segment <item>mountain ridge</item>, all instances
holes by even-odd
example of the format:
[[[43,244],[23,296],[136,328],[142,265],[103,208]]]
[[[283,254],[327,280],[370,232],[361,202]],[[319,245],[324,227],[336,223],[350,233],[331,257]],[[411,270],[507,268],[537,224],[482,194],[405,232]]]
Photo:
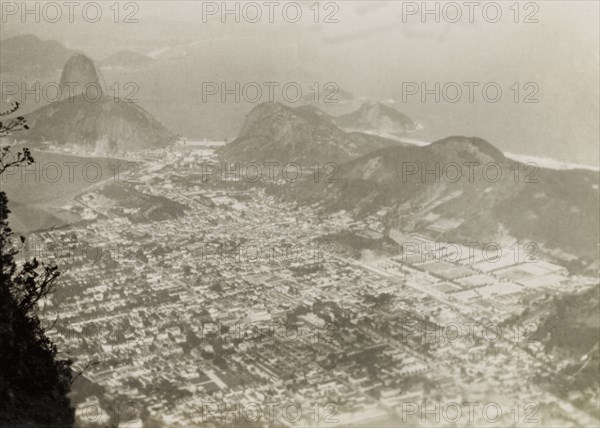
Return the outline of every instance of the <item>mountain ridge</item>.
[[[312,165],[316,163],[344,162],[379,148],[396,145],[400,143],[380,137],[357,133],[349,133],[342,130],[337,126],[333,117],[313,106],[302,106],[293,108],[277,103],[262,103],[253,108],[247,115],[238,137],[224,148],[223,153],[224,159],[228,161],[259,162],[296,162],[302,165]]]
[[[305,205],[315,205],[326,214],[344,210],[357,219],[383,212],[384,224],[388,230],[397,229],[433,235],[445,241],[494,240],[504,237],[533,241],[548,249],[566,252],[585,258],[590,266],[597,265],[597,252],[600,223],[599,213],[598,172],[579,170],[551,170],[518,163],[507,158],[491,144],[479,138],[457,136],[446,138],[426,146],[394,146],[382,148],[340,165],[335,182],[317,183],[306,180],[281,188],[272,187],[271,191],[283,199]]]
[[[79,52],[68,48],[54,40],[43,40],[36,36],[29,34],[24,35],[18,35],[6,38],[0,41],[2,48],[0,54],[1,69],[2,73],[19,73],[55,71],[62,68],[66,61],[72,56]]]

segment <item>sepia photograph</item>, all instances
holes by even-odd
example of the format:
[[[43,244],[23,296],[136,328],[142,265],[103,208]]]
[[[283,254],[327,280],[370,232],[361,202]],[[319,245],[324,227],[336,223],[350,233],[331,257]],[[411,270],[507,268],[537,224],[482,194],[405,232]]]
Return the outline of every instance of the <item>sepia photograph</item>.
[[[401,1],[353,0],[184,0],[0,1],[0,428],[396,428],[598,428],[600,422],[600,0]]]

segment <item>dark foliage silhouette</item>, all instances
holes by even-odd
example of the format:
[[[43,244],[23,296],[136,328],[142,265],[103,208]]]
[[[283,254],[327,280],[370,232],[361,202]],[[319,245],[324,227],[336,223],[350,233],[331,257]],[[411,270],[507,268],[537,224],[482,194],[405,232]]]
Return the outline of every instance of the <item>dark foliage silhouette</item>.
[[[38,315],[38,303],[53,292],[59,273],[56,266],[46,266],[35,258],[18,265],[16,257],[19,253],[19,248],[25,241],[23,237],[16,238],[8,224],[9,211],[7,194],[0,190],[0,402],[0,427],[68,427],[74,424],[74,411],[67,396],[71,382],[71,361],[58,359],[56,347],[46,336]],[[34,160],[29,150],[25,148],[14,152],[7,146],[0,149],[0,176],[8,169],[31,164]],[[28,128],[25,119],[20,116],[0,123],[0,136],[5,136],[12,132]],[[20,108],[17,102],[13,108],[0,113],[0,119],[7,117]]]

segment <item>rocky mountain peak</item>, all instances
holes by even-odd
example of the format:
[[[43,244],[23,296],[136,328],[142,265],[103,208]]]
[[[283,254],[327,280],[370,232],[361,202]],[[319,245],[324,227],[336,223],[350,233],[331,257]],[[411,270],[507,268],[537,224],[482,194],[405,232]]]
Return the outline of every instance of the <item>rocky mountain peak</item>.
[[[82,54],[78,54],[71,57],[64,65],[60,81],[60,85],[62,92],[64,98],[75,96],[83,93],[89,99],[98,99],[107,92],[104,79],[100,71],[89,57]]]

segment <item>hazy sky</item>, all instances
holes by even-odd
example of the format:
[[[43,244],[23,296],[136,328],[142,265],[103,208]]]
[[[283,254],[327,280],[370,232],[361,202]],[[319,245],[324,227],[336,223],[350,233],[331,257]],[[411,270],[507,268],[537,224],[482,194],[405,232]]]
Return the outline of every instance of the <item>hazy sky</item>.
[[[258,23],[235,23],[232,15],[224,25],[219,14],[209,16],[203,23],[202,2],[174,1],[136,2],[140,9],[135,15],[139,23],[114,23],[109,7],[113,2],[103,3],[104,20],[95,24],[86,23],[76,12],[77,22],[35,23],[10,19],[2,25],[1,37],[31,33],[46,39],[54,39],[99,59],[120,49],[133,49],[147,53],[165,47],[179,46],[208,40],[237,39],[250,46],[250,53],[263,57],[266,52],[271,61],[296,62],[291,65],[313,73],[322,81],[333,81],[359,97],[395,100],[397,108],[425,125],[427,138],[439,138],[452,134],[475,135],[486,139],[506,151],[550,157],[587,164],[599,164],[599,67],[599,1],[559,1],[521,2],[519,6],[519,23],[514,23],[513,1],[499,3],[503,15],[497,23],[487,22],[495,17],[492,7],[484,17],[481,6],[475,7],[472,24],[464,2],[457,2],[464,17],[457,23],[434,22],[434,15],[425,16],[427,23],[421,22],[421,13],[402,15],[422,2],[390,2],[356,1],[320,2],[319,24],[314,22],[314,1],[305,2],[302,19],[296,24],[282,18],[281,7],[275,8],[274,23],[268,23],[268,9],[259,1],[264,18]],[[437,81],[441,87],[453,81],[463,89],[462,97],[455,104],[441,99],[438,104],[431,95],[423,103],[419,94],[403,97],[410,82],[433,88]],[[501,101],[493,103],[483,99],[481,89],[488,82],[503,90]],[[468,99],[468,88],[463,82],[478,83],[473,104]],[[214,55],[228,55],[222,44],[216,44]],[[329,13],[338,10],[333,17],[338,23],[322,23]],[[523,103],[524,98],[530,93],[539,103]],[[523,23],[531,13],[538,23]],[[519,103],[514,101],[516,82],[519,87]],[[447,6],[448,19],[455,17],[455,11]],[[456,96],[451,84],[447,94],[449,98]],[[197,66],[201,69],[211,60],[210,56]],[[120,20],[126,15],[129,10],[121,10]]]

